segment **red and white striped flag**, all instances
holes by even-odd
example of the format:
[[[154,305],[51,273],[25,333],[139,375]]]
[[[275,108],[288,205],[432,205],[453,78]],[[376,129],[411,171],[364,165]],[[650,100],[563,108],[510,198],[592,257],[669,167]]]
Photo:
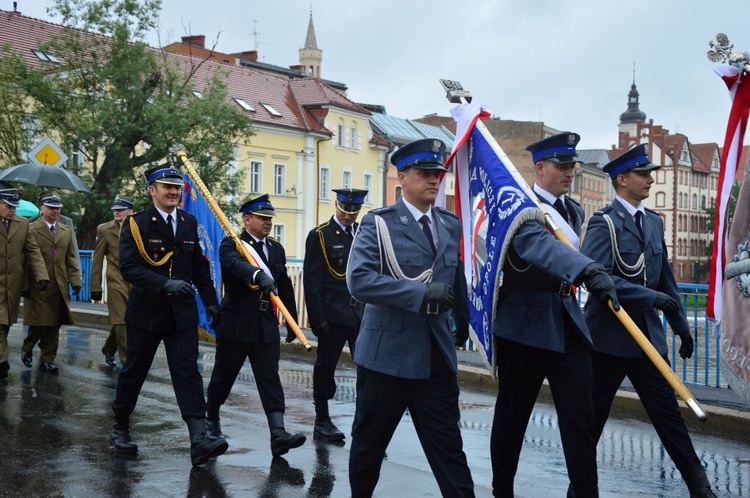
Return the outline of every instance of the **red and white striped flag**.
[[[748,121],[748,116],[750,109],[750,75],[733,66],[723,66],[713,69],[727,85],[732,102],[721,160],[718,189],[715,209],[714,232],[714,242],[712,253],[707,312],[709,319],[721,320],[722,285],[724,278],[724,271],[726,263],[727,217],[727,210],[734,180],[739,165],[744,137]]]

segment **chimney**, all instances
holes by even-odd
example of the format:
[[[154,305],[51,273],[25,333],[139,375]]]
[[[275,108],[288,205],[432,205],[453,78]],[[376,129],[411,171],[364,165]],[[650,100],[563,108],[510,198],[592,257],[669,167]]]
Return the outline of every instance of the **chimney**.
[[[289,67],[291,70],[299,72],[304,74],[305,72],[305,66],[300,64],[296,65],[290,65]]]
[[[252,50],[250,51],[243,51],[241,54],[241,59],[248,61],[254,62],[258,60],[258,54],[257,50]]]
[[[191,35],[187,36],[182,36],[182,43],[188,45],[195,46],[201,48],[205,48],[205,35]]]

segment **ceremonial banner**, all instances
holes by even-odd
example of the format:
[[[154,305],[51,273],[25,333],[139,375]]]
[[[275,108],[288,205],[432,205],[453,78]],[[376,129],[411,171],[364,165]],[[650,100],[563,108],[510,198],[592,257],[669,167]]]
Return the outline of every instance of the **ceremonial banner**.
[[[194,187],[193,183],[188,175],[184,175],[185,184],[182,197],[183,203],[182,208],[197,218],[199,242],[204,255],[209,261],[212,280],[218,296],[220,296],[221,272],[219,257],[219,244],[226,234],[198,189]],[[196,294],[195,298],[197,303],[199,316],[199,333],[215,343],[215,333],[211,328],[201,298]]]
[[[744,136],[746,130],[750,105],[750,74],[741,79],[741,70],[731,65],[715,68],[715,72],[723,79],[728,88],[732,102],[720,165],[719,182],[715,208],[714,231],[707,309],[707,316],[712,319],[721,320],[722,314],[722,284],[727,255],[726,240],[727,235],[726,218],[733,183],[739,164]]]
[[[463,227],[462,256],[469,293],[470,331],[473,340],[478,344],[488,366],[494,370],[493,340],[491,331],[497,305],[497,288],[502,285],[501,272],[509,244],[514,233],[523,222],[534,219],[544,223],[543,213],[529,196],[525,183],[511,173],[516,169],[480,120],[489,118],[489,110],[476,104],[462,104],[450,110],[457,123],[457,131],[452,153],[446,164],[453,164],[455,176],[454,186],[455,208]],[[444,193],[445,181],[443,177],[440,192]],[[438,197],[442,202],[443,194]]]

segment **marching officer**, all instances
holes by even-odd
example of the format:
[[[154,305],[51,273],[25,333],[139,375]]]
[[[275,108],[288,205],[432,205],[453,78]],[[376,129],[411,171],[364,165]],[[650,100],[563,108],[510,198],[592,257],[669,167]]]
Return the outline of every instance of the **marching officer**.
[[[127,338],[125,320],[125,314],[130,286],[123,278],[119,268],[119,249],[120,235],[123,220],[132,214],[134,205],[132,199],[122,196],[117,196],[111,207],[114,219],[97,227],[97,241],[93,257],[91,275],[91,301],[101,301],[103,296],[102,283],[103,260],[107,259],[107,268],[106,277],[108,296],[107,302],[109,322],[111,326],[110,332],[102,349],[107,365],[112,367],[116,366],[114,354],[118,351],[121,364],[125,365],[126,357]]]
[[[208,389],[207,419],[209,434],[213,437],[222,437],[219,412],[228,397],[245,360],[249,359],[262,405],[269,424],[272,455],[279,456],[302,445],[307,438],[301,434],[290,434],[284,430],[285,399],[279,375],[280,340],[277,315],[268,293],[275,292],[296,322],[297,318],[296,300],[291,280],[287,273],[285,250],[279,242],[270,237],[275,210],[267,194],[243,202],[240,210],[245,228],[239,238],[255,260],[258,266],[251,265],[244,259],[233,237],[225,237],[220,244],[219,255],[225,292],[221,305],[221,322],[215,330],[217,339],[215,364]]]
[[[209,264],[200,247],[197,221],[194,216],[178,208],[182,196],[183,180],[180,172],[168,163],[144,171],[153,204],[125,220],[121,231],[119,253],[121,275],[131,286],[125,317],[127,332],[127,360],[118,378],[116,396],[112,406],[115,422],[109,437],[110,444],[119,453],[136,453],[138,449],[130,434],[130,416],[135,408],[139,394],[160,343],[164,344],[172,382],[179,409],[190,433],[192,466],[201,465],[210,458],[224,453],[228,446],[226,439],[206,437],[205,412],[206,408],[202,378],[198,368],[198,315],[195,293],[197,289],[212,325],[216,326],[219,319],[219,306],[211,277]]]
[[[569,480],[568,497],[598,497],[596,446],[593,424],[591,353],[592,341],[572,286],[586,283],[588,290],[598,299],[612,299],[614,306],[618,307],[614,284],[603,267],[554,238],[541,223],[530,221],[522,224],[512,237],[503,268],[503,283],[497,292],[497,312],[492,328],[497,352],[498,392],[491,436],[491,457],[493,472],[493,492],[495,496],[514,497],[514,482],[527,425],[544,379],[548,379],[559,421],[559,428]],[[580,229],[584,213],[567,195],[577,158],[576,146],[580,138],[578,134],[565,132],[527,146],[535,164],[536,182],[533,188],[541,202],[552,205],[558,225],[574,237]]]
[[[589,221],[581,252],[604,265],[611,274],[624,308],[668,364],[667,344],[658,310],[663,311],[670,325],[681,341],[679,353],[683,360],[692,356],[694,344],[684,310],[680,304],[680,298],[664,240],[663,220],[659,214],[642,206],[654,181],[651,172],[661,167],[650,162],[646,144],[641,144],[620,155],[604,166],[603,170],[609,174],[617,195],[612,204],[595,213]],[[714,497],[703,466],[695,451],[677,403],[674,391],[625,328],[607,308],[590,299],[583,310],[596,347],[592,356],[595,426],[597,441],[602,434],[613,400],[622,381],[627,376],[638,394],[664,446],[687,485],[692,498]]]
[[[72,228],[57,222],[63,205],[58,193],[51,192],[41,195],[40,217],[30,225],[30,231],[34,236],[38,245],[52,284],[43,291],[38,287],[30,287],[30,298],[24,300],[24,325],[29,325],[28,334],[22,345],[22,362],[29,368],[33,365],[32,352],[37,343],[41,341],[40,369],[47,372],[55,373],[59,369],[54,363],[58,347],[60,326],[64,324],[73,324],[74,322],[69,306],[69,283],[76,297],[81,293],[81,275],[78,258],[74,249]]]
[[[437,195],[440,173],[447,171],[443,164],[444,143],[439,140],[423,139],[405,145],[392,154],[391,161],[397,169],[404,196],[395,204],[365,214],[352,248],[347,273],[347,283],[352,295],[365,305],[354,357],[357,366],[357,400],[349,467],[349,480],[353,498],[371,497],[378,481],[385,451],[403,414],[409,410],[425,454],[443,496],[474,497],[474,485],[463,448],[459,419],[456,344],[462,344],[468,339],[468,311],[467,288],[459,252],[462,225],[455,214],[432,205]]]
[[[314,437],[329,441],[341,441],[346,436],[334,425],[329,416],[328,401],[334,397],[336,386],[334,377],[336,366],[345,344],[349,343],[350,353],[354,355],[356,338],[361,319],[362,305],[350,295],[346,282],[346,270],[353,238],[358,226],[356,220],[367,195],[367,189],[336,189],[335,213],[330,219],[311,230],[307,236],[303,276],[306,305],[313,334],[318,338],[317,356],[313,373],[313,394],[316,416],[314,427]]]
[[[37,242],[30,230],[30,225],[24,218],[15,216],[16,210],[20,203],[20,198],[17,189],[0,190],[0,279],[0,378],[7,378],[10,367],[8,360],[9,356],[7,337],[11,326],[17,322],[21,295],[24,288],[24,262],[28,263],[39,291],[46,290],[49,284],[49,276]]]

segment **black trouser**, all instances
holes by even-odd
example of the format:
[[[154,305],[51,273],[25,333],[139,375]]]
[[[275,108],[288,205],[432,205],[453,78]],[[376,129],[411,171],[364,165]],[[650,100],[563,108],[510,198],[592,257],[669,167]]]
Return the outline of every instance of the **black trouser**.
[[[574,487],[588,487],[597,485],[596,443],[592,397],[592,379],[591,352],[582,343],[578,343],[568,352],[560,353],[524,345],[497,337],[496,342],[499,384],[491,437],[491,456],[493,472],[493,488],[498,496],[504,495],[501,491],[511,489],[516,472],[526,428],[544,378],[548,379],[558,417],[561,439],[569,478]]]
[[[678,406],[674,391],[652,362],[645,355],[638,358],[626,358],[593,352],[592,359],[594,377],[593,392],[596,436],[598,440],[602,433],[615,395],[626,375],[635,389],[661,441],[677,468],[684,476],[697,466],[703,467],[694,448]],[[663,358],[669,363],[668,357],[664,354]]]
[[[353,358],[354,349],[358,331],[358,327],[349,327],[336,324],[329,324],[329,332],[326,336],[318,338],[317,358],[313,369],[313,398],[318,399],[333,399],[336,390],[335,377],[336,367],[344,347],[347,341]]]
[[[386,375],[359,366],[357,376],[357,405],[349,463],[349,479],[353,498],[370,497],[378,481],[385,451],[407,407],[417,434],[431,468],[444,497],[474,497],[474,485],[465,455],[459,426],[460,414],[458,404],[459,389],[456,374],[451,371],[438,348],[433,345],[432,352],[431,374],[429,379],[407,379]]]
[[[151,330],[127,325],[127,361],[119,375],[116,398],[112,405],[116,420],[127,419],[134,409],[140,392],[156,353],[159,345],[163,340],[173,387],[179,408],[183,419],[194,418],[204,418],[206,406],[203,391],[203,381],[197,366],[198,352],[198,333],[195,327],[179,330]]]
[[[241,369],[246,358],[249,359],[262,405],[266,414],[285,411],[285,403],[283,390],[278,372],[279,368],[280,344],[278,340],[268,343],[249,343],[228,338],[218,337],[217,341],[215,362],[208,390],[208,402],[210,409],[218,410],[220,406],[224,404]],[[209,413],[209,418],[213,418],[215,414]]]

